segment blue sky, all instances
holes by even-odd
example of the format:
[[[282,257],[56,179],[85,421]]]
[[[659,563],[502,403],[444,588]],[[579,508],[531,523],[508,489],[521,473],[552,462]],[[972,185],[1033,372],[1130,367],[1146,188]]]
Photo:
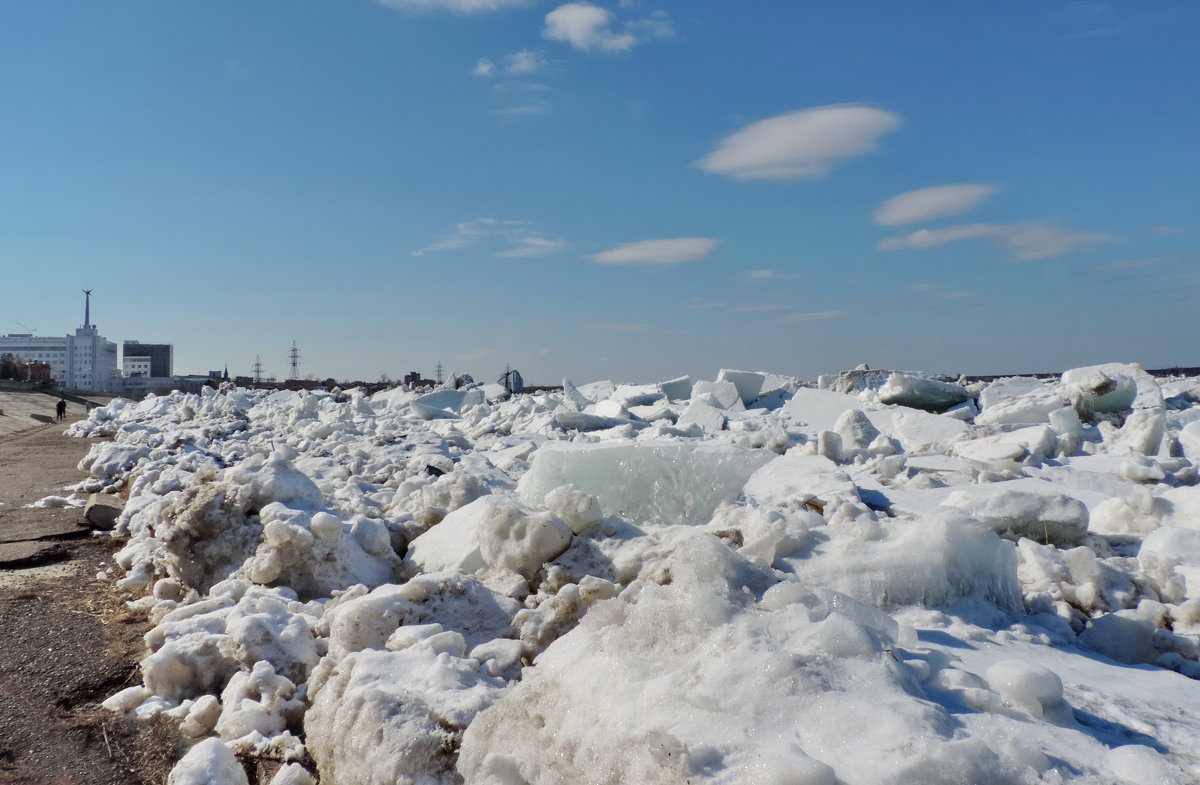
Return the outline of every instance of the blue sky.
[[[173,342],[178,372],[249,372],[257,354],[269,373],[284,377],[292,340],[302,349],[301,374],[369,379],[443,366],[490,380],[511,363],[531,381],[712,377],[720,367],[763,369],[809,377],[858,364],[964,373],[1043,371],[1118,359],[1159,367],[1200,364],[1200,101],[1200,5],[1193,2],[840,2],[409,0],[47,2],[0,6],[0,303],[0,333],[64,334],[82,322],[82,287],[94,288],[94,320],[110,339]]]

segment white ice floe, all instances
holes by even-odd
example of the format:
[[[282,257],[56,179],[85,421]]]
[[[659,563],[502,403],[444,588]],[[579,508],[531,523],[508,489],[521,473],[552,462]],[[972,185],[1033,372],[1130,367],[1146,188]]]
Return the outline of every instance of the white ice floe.
[[[325,783],[801,783],[815,785],[1188,783],[1200,780],[1200,379],[1156,380],[1136,365],[1114,364],[1072,370],[1060,378],[953,384],[918,375],[861,370],[826,379],[828,390],[762,372],[723,370],[715,378],[634,384],[606,381],[507,397],[477,386],[428,390],[273,392],[232,389],[114,401],[68,429],[75,436],[105,436],[80,464],[90,477],[71,490],[128,496],[117,526],[116,586],[150,621],[140,679],[103,701],[105,709],[138,718],[169,715],[191,748],[172,773],[170,783],[246,783],[238,755],[278,760],[274,785]]]
[[[893,373],[878,391],[878,396],[881,403],[902,405],[937,412],[941,412],[965,401],[970,397],[969,392],[961,386],[937,380],[899,373]]]

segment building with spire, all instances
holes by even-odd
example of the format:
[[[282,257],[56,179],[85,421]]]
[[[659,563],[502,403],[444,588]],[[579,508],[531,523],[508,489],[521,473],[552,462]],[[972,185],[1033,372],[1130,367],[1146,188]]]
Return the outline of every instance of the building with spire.
[[[29,361],[39,361],[50,365],[51,377],[56,384],[67,389],[89,392],[106,393],[115,391],[119,382],[117,359],[117,345],[100,335],[90,318],[90,297],[93,290],[83,290],[85,294],[85,318],[83,326],[76,329],[73,335],[58,336],[37,336],[32,333],[19,333],[0,336],[0,354],[11,354]]]

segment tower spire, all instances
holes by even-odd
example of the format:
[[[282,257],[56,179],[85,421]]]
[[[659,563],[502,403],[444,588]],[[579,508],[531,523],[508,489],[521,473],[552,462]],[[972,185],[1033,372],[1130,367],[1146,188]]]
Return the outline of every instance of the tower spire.
[[[90,322],[90,296],[93,290],[89,289],[84,289],[83,291],[85,295],[85,320],[84,327],[89,328],[92,326]]]

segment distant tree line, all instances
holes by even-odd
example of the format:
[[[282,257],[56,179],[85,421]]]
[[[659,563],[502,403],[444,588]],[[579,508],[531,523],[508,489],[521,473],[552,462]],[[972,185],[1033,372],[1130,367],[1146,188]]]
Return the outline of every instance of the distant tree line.
[[[27,360],[11,353],[2,353],[0,357],[0,380],[47,382],[51,380],[51,368],[48,363]]]

